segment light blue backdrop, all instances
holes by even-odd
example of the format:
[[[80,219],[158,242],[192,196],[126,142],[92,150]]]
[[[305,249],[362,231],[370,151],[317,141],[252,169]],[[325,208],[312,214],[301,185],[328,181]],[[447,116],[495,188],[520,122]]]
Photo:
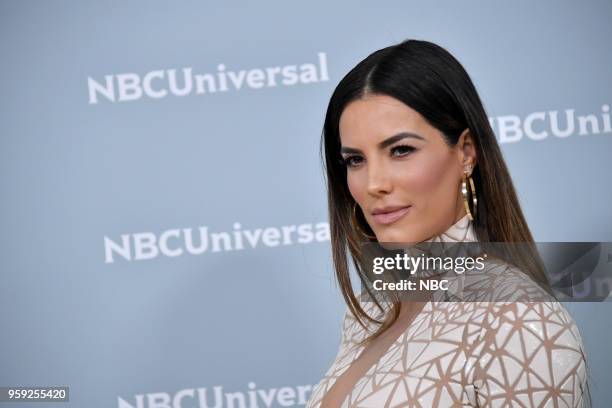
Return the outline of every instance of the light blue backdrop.
[[[326,226],[326,199],[318,150],[324,112],[334,86],[351,67],[374,50],[408,38],[426,39],[444,46],[463,63],[477,86],[500,141],[532,231],[538,241],[612,241],[612,190],[610,186],[612,142],[609,107],[612,103],[611,2],[515,1],[509,3],[436,1],[316,2],[208,2],[4,1],[0,3],[0,90],[1,283],[0,288],[0,385],[70,385],[70,403],[30,405],[48,407],[204,407],[222,395],[225,406],[265,407],[302,405],[310,386],[318,382],[338,350],[343,303],[334,282]],[[595,406],[611,406],[610,303],[567,305],[580,326],[587,347]]]

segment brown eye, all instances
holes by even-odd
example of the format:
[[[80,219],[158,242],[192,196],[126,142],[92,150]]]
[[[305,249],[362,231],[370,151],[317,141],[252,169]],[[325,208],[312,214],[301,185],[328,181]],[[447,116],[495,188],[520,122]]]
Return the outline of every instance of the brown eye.
[[[352,155],[354,156],[348,156],[342,159],[343,162],[346,167],[355,167],[359,165],[363,159],[359,156]]]
[[[416,150],[417,149],[413,147],[408,145],[400,145],[393,147],[391,150],[393,156],[404,156]]]

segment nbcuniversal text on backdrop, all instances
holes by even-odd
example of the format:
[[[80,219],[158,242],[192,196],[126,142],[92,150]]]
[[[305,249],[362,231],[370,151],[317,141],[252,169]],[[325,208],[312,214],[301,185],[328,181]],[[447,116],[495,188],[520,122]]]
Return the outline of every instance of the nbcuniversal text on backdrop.
[[[176,257],[186,254],[198,255],[209,252],[222,252],[257,248],[262,247],[273,247],[330,241],[329,222],[309,223],[276,227],[257,228],[253,230],[243,229],[241,224],[237,222],[233,226],[233,231],[229,232],[224,231],[209,233],[208,226],[200,226],[196,228],[175,228],[166,230],[159,234],[151,232],[142,232],[126,234],[121,234],[120,241],[116,241],[104,235],[104,243],[105,263],[115,263],[115,254],[127,261],[135,261],[152,259],[162,255],[170,257]]]
[[[177,74],[177,69],[154,70],[142,75],[134,72],[104,75],[104,81],[99,81],[88,75],[87,79],[89,103],[91,105],[100,103],[99,96],[108,102],[123,102],[134,101],[147,97],[153,99],[158,99],[170,96],[178,96],[210,94],[247,89],[258,89],[266,87],[288,86],[329,81],[326,53],[319,51],[317,63],[292,64],[262,68],[243,69],[238,71],[228,70],[225,64],[218,64],[216,73],[193,74],[193,67],[187,67],[180,69],[181,74]]]
[[[136,101],[144,98],[159,99],[171,96],[180,97],[191,95],[212,95],[231,91],[237,91],[323,82],[330,80],[328,69],[328,60],[326,52],[317,52],[317,63],[290,64],[260,68],[229,70],[224,63],[217,64],[217,72],[197,74],[192,67],[151,70],[143,75],[133,72],[104,75],[104,80],[87,76],[88,101],[90,105],[96,105],[103,101],[110,103]],[[500,144],[515,143],[524,140],[541,141],[553,136],[559,138],[612,133],[610,105],[602,104],[600,112],[576,115],[576,109],[553,110],[528,112],[524,116],[510,114],[487,118]]]
[[[220,408],[224,407],[231,408],[261,408],[302,406],[306,404],[312,390],[312,384],[300,385],[266,389],[258,388],[255,382],[248,382],[248,391],[225,392],[222,384],[212,387],[186,388],[173,392],[154,392],[136,395],[132,398],[126,398],[118,397],[118,408]]]

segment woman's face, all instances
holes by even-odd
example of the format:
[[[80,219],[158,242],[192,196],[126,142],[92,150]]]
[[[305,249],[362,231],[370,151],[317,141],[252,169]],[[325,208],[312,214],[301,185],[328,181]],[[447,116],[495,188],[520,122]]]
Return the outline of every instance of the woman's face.
[[[442,133],[427,123],[421,115],[397,99],[384,95],[372,95],[349,103],[341,115],[339,126],[341,145],[341,154],[347,167],[347,181],[350,192],[362,211],[379,242],[421,242],[445,231],[465,214],[460,187],[465,165],[476,163],[475,151],[469,130],[464,131],[455,147],[449,147],[445,142]]]

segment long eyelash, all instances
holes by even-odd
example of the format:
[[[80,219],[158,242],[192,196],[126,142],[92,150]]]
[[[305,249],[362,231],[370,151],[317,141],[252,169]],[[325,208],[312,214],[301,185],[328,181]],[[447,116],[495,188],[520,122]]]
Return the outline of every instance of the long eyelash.
[[[406,144],[400,144],[394,146],[390,149],[392,153],[395,149],[400,148],[407,148],[408,152],[405,153],[400,156],[404,156],[411,153],[416,150],[418,150],[414,147]],[[359,158],[359,156],[353,155],[345,157],[341,157],[337,160],[339,160],[340,164],[346,167],[351,167],[350,161],[355,158]]]
[[[416,148],[412,146],[404,144],[399,144],[401,145],[396,145],[391,148],[392,153],[396,148],[406,148],[410,151],[404,154],[408,154],[411,153],[416,150]]]
[[[347,167],[350,167],[350,160],[359,156],[354,156],[341,157],[340,160],[341,164]]]

